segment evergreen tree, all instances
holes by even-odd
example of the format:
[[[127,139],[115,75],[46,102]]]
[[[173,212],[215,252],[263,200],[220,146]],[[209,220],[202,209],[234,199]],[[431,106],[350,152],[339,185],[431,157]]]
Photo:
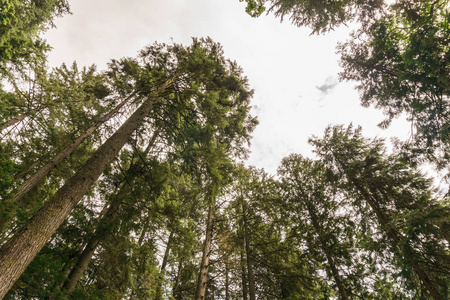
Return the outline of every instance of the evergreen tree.
[[[359,203],[356,207],[362,207],[361,202],[368,206],[392,247],[392,251],[402,271],[401,276],[405,276],[409,283],[415,283],[415,292],[420,293],[423,288],[435,299],[441,299],[446,297],[448,282],[443,278],[448,277],[448,251],[443,240],[443,235],[430,219],[424,218],[421,212],[433,210],[439,204],[432,196],[429,180],[425,179],[413,166],[393,155],[387,156],[381,139],[370,140],[362,137],[360,127],[354,130],[351,126],[346,129],[341,126],[327,128],[323,139],[315,138],[311,139],[311,143],[316,147],[316,152],[327,165],[338,173],[348,185],[347,189],[352,190]]]

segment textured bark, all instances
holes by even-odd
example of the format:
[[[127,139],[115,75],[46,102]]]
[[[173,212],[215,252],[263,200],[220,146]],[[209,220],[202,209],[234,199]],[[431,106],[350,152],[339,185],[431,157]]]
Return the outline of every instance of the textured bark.
[[[73,292],[78,282],[87,268],[97,247],[103,239],[107,237],[111,232],[104,232],[104,230],[110,227],[113,222],[115,222],[115,217],[122,203],[117,199],[109,205],[106,205],[102,210],[100,216],[101,218],[98,224],[96,231],[85,247],[76,264],[68,275],[65,283],[63,287],[69,295],[72,291]],[[116,190],[116,195],[127,195],[130,191],[130,186],[126,184],[127,178]],[[156,138],[152,138],[145,150],[144,155],[146,156],[153,145]],[[138,167],[143,165],[143,163],[140,159],[139,162],[130,166],[130,170],[134,166]],[[146,226],[148,224],[149,218],[147,220]],[[140,240],[139,245],[143,242]],[[128,177],[129,173],[125,176]]]
[[[229,266],[229,261],[228,254],[225,259],[225,300],[229,300],[230,299],[230,295],[229,286],[230,286],[229,281],[229,269],[228,264]]]
[[[241,248],[240,256],[241,260],[241,264],[242,282],[242,288],[243,300],[247,300],[248,298],[247,280],[246,271],[246,265],[244,257],[244,252]]]
[[[198,279],[195,300],[204,300],[205,298],[208,279],[208,273],[210,258],[210,254],[211,250],[213,233],[214,211],[214,201],[211,201],[208,212],[207,224],[203,249],[202,261],[201,264]]]
[[[172,229],[168,238],[164,255],[162,263],[160,270],[161,273],[164,273],[166,265],[167,265],[168,258],[172,244],[174,232]]]
[[[319,237],[319,242],[320,240],[322,250],[325,254],[329,265],[332,272],[333,278],[334,278],[340,294],[343,300],[347,300],[348,296],[344,286],[340,275],[334,260],[331,252],[326,242],[325,238],[325,234],[322,228],[319,223],[318,218],[316,214],[313,206],[309,203],[307,205],[309,215],[310,215],[312,222],[314,228]]]
[[[1,124],[0,125],[0,131],[9,127],[25,119],[28,115],[24,114],[23,114],[21,115],[20,115],[13,117],[7,121]]]
[[[414,271],[429,292],[432,297],[437,300],[444,299],[440,294],[434,284],[431,280],[426,272],[413,256],[411,255],[410,251],[402,251],[399,246],[401,240],[398,233],[395,228],[390,225],[390,220],[385,215],[383,211],[378,207],[377,200],[372,197],[356,180],[352,180],[352,182],[358,190],[375,213],[379,222],[382,227],[387,233],[393,243],[404,256],[404,257],[412,266]]]
[[[247,262],[247,270],[248,278],[249,292],[250,300],[256,300],[255,280],[253,270],[253,264],[251,251],[250,238],[248,226],[247,213],[244,203],[242,203],[243,216],[244,226],[244,238],[246,254]]]
[[[179,299],[181,297],[178,297],[179,283],[180,285],[182,271],[183,263],[183,258],[180,258],[178,265],[177,275],[173,288],[173,292],[172,294],[175,299]]]
[[[92,186],[128,140],[131,135],[139,126],[147,115],[151,112],[153,104],[157,96],[164,91],[171,81],[169,80],[150,96],[128,119],[92,156],[64,186],[23,226],[18,231],[13,237],[0,248],[0,292],[0,298],[6,294],[33,259],[78,203],[84,195]]]
[[[59,153],[52,159],[43,166],[21,186],[13,197],[12,202],[18,201],[35,186],[46,178],[47,175],[59,164],[67,157],[85,140],[90,136],[103,124],[109,120],[118,113],[118,112],[131,98],[135,96],[135,92],[129,96],[116,107],[105,115],[101,117],[89,128],[62,151]]]
[[[59,153],[43,166],[20,186],[17,191],[9,201],[8,199],[9,205],[6,207],[12,207],[13,203],[18,202],[32,189],[46,178],[49,173],[67,157],[84,141],[90,136],[103,124],[112,118],[136,93],[133,93],[107,114],[101,117],[88,129],[63,150]],[[9,218],[2,218],[0,221],[0,233],[4,230],[5,225],[9,222]]]
[[[24,170],[16,174],[14,177],[15,180],[19,180],[21,179],[33,171],[34,168],[38,166],[39,162],[40,161],[35,161]]]

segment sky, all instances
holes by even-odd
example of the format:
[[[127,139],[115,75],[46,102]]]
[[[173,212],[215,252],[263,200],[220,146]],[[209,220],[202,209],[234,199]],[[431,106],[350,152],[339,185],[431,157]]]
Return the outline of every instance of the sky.
[[[190,44],[192,37],[210,37],[222,45],[226,57],[236,61],[243,69],[254,92],[251,114],[257,116],[260,123],[253,133],[248,164],[261,168],[274,175],[283,157],[296,152],[313,159],[312,147],[306,142],[311,135],[322,136],[327,125],[340,124],[362,126],[364,135],[368,137],[384,137],[388,141],[393,135],[405,141],[411,135],[410,126],[403,118],[394,121],[388,130],[378,129],[377,124],[385,119],[380,110],[361,107],[358,93],[353,82],[339,82],[338,75],[341,70],[335,45],[349,39],[350,28],[344,26],[324,35],[313,36],[310,29],[294,27],[287,19],[283,22],[271,15],[264,15],[258,18],[252,18],[245,13],[245,3],[233,0],[70,0],[72,14],[55,20],[56,28],[50,30],[43,36],[53,48],[49,55],[50,66],[57,67],[63,63],[70,64],[75,60],[79,66],[97,65],[99,71],[105,69],[108,60],[136,56],[139,50],[155,42]]]

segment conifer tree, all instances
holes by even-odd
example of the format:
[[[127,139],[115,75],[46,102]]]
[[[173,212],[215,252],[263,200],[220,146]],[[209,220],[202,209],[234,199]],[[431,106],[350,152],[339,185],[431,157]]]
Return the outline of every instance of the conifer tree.
[[[371,140],[362,137],[360,127],[354,130],[351,126],[347,128],[336,126],[327,129],[322,139],[314,138],[309,141],[316,147],[316,152],[327,165],[338,173],[348,185],[348,189],[353,191],[359,203],[364,202],[371,210],[379,225],[383,229],[385,236],[392,246],[392,251],[398,259],[403,272],[401,276],[406,276],[410,282],[416,282],[416,294],[424,287],[432,298],[441,299],[446,297],[448,283],[442,276],[447,277],[448,263],[448,254],[443,241],[443,235],[433,223],[431,219],[421,218],[419,211],[428,211],[438,204],[432,197],[429,180],[425,179],[414,167],[394,155],[386,156],[382,140],[377,139]],[[407,276],[409,269],[415,276]]]

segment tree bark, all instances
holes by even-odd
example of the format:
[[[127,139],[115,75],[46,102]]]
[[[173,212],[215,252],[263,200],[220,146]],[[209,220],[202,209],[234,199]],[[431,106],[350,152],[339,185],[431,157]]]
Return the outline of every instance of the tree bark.
[[[0,125],[0,132],[4,129],[5,129],[25,119],[28,115],[27,114],[23,114],[21,115],[15,116],[10,119],[7,121],[1,124]]]
[[[243,300],[247,300],[248,298],[247,280],[246,269],[246,263],[244,257],[244,252],[242,248],[241,249],[240,254],[241,262],[241,266],[242,282],[242,286]]]
[[[214,210],[214,201],[211,201],[209,207],[208,213],[207,224],[203,249],[202,261],[201,264],[198,279],[195,300],[203,300],[205,299],[207,283],[208,279],[208,273],[213,234]]]
[[[116,220],[114,218],[117,213],[121,205],[119,199],[117,199],[102,210],[101,217],[95,233],[88,243],[79,257],[77,263],[70,272],[65,283],[62,288],[65,289],[67,294],[73,292],[78,282],[87,268],[97,247],[100,243],[111,232],[102,232],[106,229]],[[127,195],[130,191],[130,186],[126,184],[127,179],[125,177],[125,181],[121,184],[119,188],[115,188],[118,195]],[[153,145],[155,139],[153,137],[144,151],[144,155],[147,154]],[[133,165],[138,166],[143,165],[143,161],[139,161],[138,163],[130,165],[129,172]],[[124,176],[128,178],[129,173]],[[148,224],[149,218],[147,220],[146,226]],[[141,240],[139,240],[139,245],[141,245]],[[134,173],[130,175],[133,177]]]
[[[247,214],[247,210],[245,209],[245,205],[242,200],[243,222],[244,220],[244,238],[246,254],[247,262],[247,272],[248,276],[249,292],[250,300],[256,300],[255,280],[253,270],[253,264],[251,250],[250,239],[248,225]]]
[[[84,195],[92,186],[128,140],[132,133],[137,129],[144,119],[151,111],[157,96],[164,91],[173,80],[166,81],[157,91],[152,93],[149,97],[128,119],[92,156],[64,186],[60,188],[56,194],[23,226],[19,230],[13,237],[0,248],[0,292],[0,298],[6,294],[33,259],[78,203]]]
[[[230,287],[229,280],[229,261],[228,254],[225,259],[225,300],[229,300],[230,298],[229,285]]]
[[[131,98],[135,96],[136,93],[134,93],[129,96],[116,107],[105,115],[101,117],[89,128],[62,151],[59,153],[52,159],[43,166],[33,175],[28,179],[19,187],[17,191],[10,200],[8,200],[9,205],[6,207],[12,207],[13,203],[18,202],[33,188],[45,179],[49,173],[67,157],[85,140],[90,136],[103,124],[112,118]],[[9,220],[6,218],[2,218],[0,221],[0,231],[1,233]]]
[[[181,279],[182,270],[183,264],[183,258],[180,258],[178,266],[177,275],[174,285],[173,289],[173,293],[172,294],[175,299],[178,299],[182,297],[177,297],[178,295],[179,286]]]
[[[165,268],[167,264],[168,258],[170,251],[173,238],[174,231],[172,230],[171,230],[166,246],[165,252],[163,258],[157,285],[156,290],[156,294],[155,298],[156,300],[163,299],[162,290],[162,283],[165,271]]]
[[[85,140],[90,136],[103,124],[112,118],[131,98],[135,96],[136,93],[134,93],[129,96],[116,107],[105,115],[101,117],[89,128],[62,151],[59,153],[52,159],[43,166],[21,186],[13,197],[11,202],[16,202],[18,201],[35,186],[39,183],[60,163],[67,157]]]

